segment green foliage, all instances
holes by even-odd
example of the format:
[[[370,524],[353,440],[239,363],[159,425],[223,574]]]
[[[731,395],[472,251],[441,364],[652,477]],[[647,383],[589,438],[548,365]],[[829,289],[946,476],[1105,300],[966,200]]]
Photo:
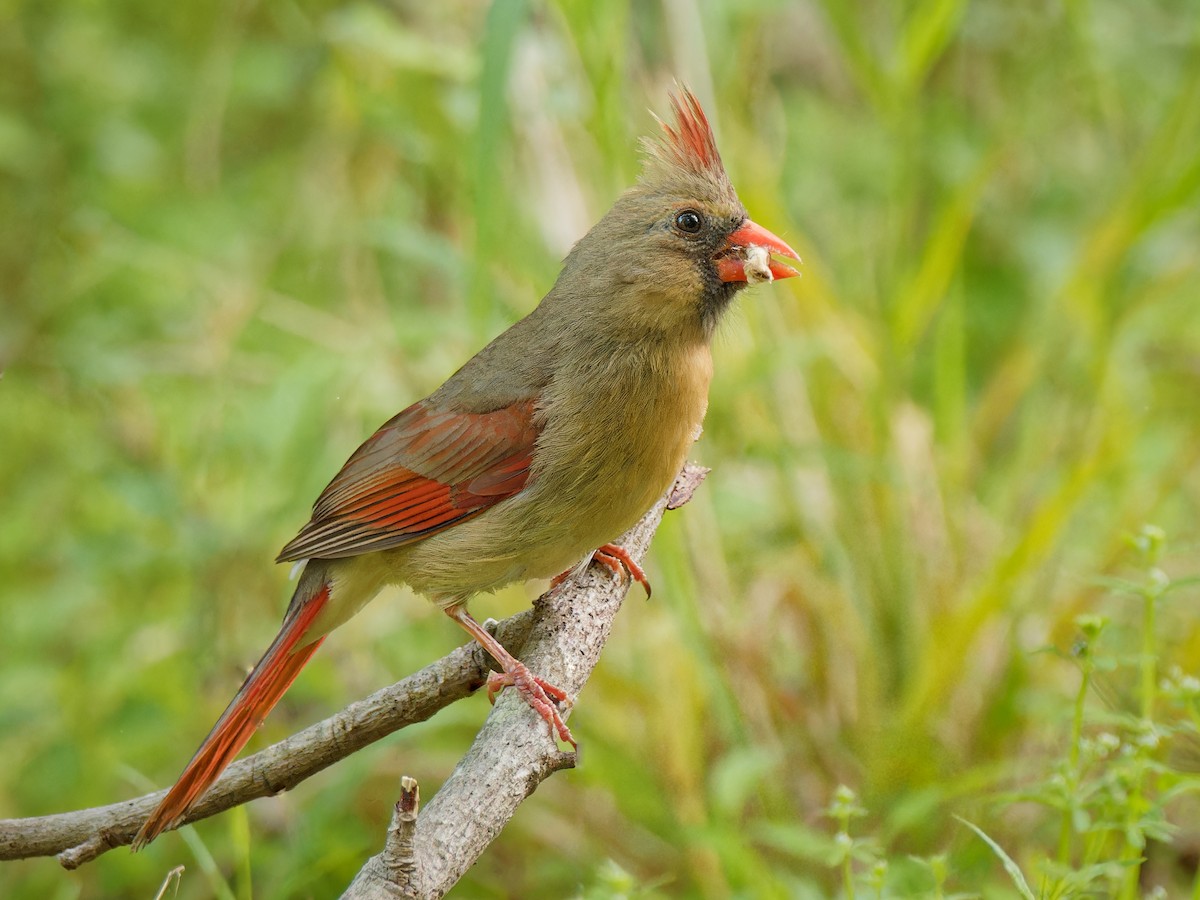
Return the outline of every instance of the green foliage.
[[[1058,850],[1019,840],[1028,865],[1038,872],[1039,889],[1035,894],[1022,868],[1002,844],[973,822],[954,816],[984,842],[999,861],[1019,896],[1026,900],[1091,896],[1139,898],[1147,881],[1164,896],[1182,895],[1186,882],[1150,868],[1147,856],[1153,846],[1170,847],[1179,833],[1181,824],[1195,820],[1196,804],[1191,795],[1200,792],[1200,779],[1184,757],[1200,735],[1196,718],[1200,681],[1175,669],[1159,683],[1158,672],[1162,639],[1155,628],[1154,609],[1173,588],[1193,583],[1195,579],[1173,580],[1156,566],[1166,539],[1161,529],[1147,525],[1129,540],[1141,559],[1141,582],[1105,579],[1116,588],[1143,601],[1142,615],[1115,622],[1091,613],[1077,617],[1078,637],[1070,652],[1060,656],[1077,664],[1081,677],[1074,703],[1060,711],[1060,721],[1071,723],[1058,737],[1066,755],[1056,760],[1048,753],[1041,762],[1047,772],[1018,790],[997,794],[988,806],[1009,814],[1025,803],[1044,807],[1060,816]],[[871,837],[850,838],[849,821],[869,816],[850,789],[838,787],[828,813],[839,825],[833,844],[840,849],[827,863],[841,872],[844,897],[853,898],[859,881],[874,887],[877,896],[908,896],[910,888],[891,894],[887,876],[889,861]],[[1123,669],[1144,676],[1127,680],[1140,685],[1138,714],[1103,708],[1088,712],[1092,695],[1104,696],[1097,686],[1099,673],[1120,673]],[[922,861],[934,880],[933,895],[942,898],[947,880],[964,881],[948,855],[939,854]],[[1139,620],[1142,632],[1135,637],[1143,652],[1131,657],[1101,651],[1101,636],[1112,625],[1114,644],[1136,631]],[[1200,874],[1192,869],[1191,896],[1200,896]]]
[[[0,753],[0,816],[33,815],[114,801],[172,780],[274,631],[289,587],[270,561],[344,457],[383,419],[426,392],[549,288],[564,252],[637,171],[636,136],[651,132],[673,77],[693,85],[717,124],[724,159],[748,209],[804,257],[803,278],[748,292],[718,342],[714,391],[698,458],[716,469],[693,503],[664,523],[651,555],[654,602],[629,606],[570,724],[586,748],[583,768],[548,781],[467,877],[462,896],[1019,896],[1016,866],[1037,896],[1200,894],[1195,871],[1200,634],[1194,629],[1200,488],[1200,37],[1192,2],[750,2],[259,3],[16,3],[0,14],[0,492]],[[400,774],[414,775],[431,796],[487,714],[483,699],[460,704],[276,798],[67,874],[49,860],[0,865],[3,896],[153,897],[181,863],[178,897],[332,896],[381,841]],[[388,593],[330,640],[262,730],[260,747],[427,663],[462,639],[448,622],[407,593]],[[477,601],[477,613],[498,617],[526,605],[536,585]]]

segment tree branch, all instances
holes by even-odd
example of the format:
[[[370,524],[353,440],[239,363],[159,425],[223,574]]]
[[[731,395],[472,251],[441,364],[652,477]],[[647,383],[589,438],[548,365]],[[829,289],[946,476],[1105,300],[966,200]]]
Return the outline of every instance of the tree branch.
[[[420,812],[411,841],[410,863],[402,879],[397,880],[387,864],[388,848],[367,862],[344,894],[342,900],[363,900],[404,896],[439,899],[457,882],[501,831],[520,805],[552,772],[575,765],[575,754],[560,752],[543,721],[513,690],[500,697],[472,746],[430,803]],[[521,658],[534,672],[576,697],[596,665],[628,587],[597,567],[590,567],[559,588],[544,595],[534,604],[535,621]],[[690,465],[683,470],[672,489],[619,542],[638,563],[643,558],[665,510],[685,504],[709,470]]]
[[[551,773],[574,764],[573,754],[559,752],[544,724],[514,691],[504,692],[461,764],[415,821],[396,825],[412,847],[399,866],[394,847],[368,861],[347,892],[348,897],[442,896],[474,862],[530,793]],[[355,703],[340,712],[248,758],[233,764],[185,818],[184,824],[201,820],[256,798],[285,791],[337,761],[406,726],[426,719],[442,708],[483,686],[492,662],[476,643],[458,649],[414,674]],[[535,601],[534,607],[494,625],[497,638],[535,672],[576,697],[594,667],[628,587],[596,567],[591,567]],[[32,818],[0,820],[0,861],[57,854],[61,864],[70,870],[132,840],[142,822],[167,792],[163,790],[107,806]],[[685,504],[708,470],[688,465],[671,490],[619,543],[640,561],[665,510]],[[397,872],[407,872],[398,892]]]
[[[408,725],[425,720],[450,703],[467,696],[484,684],[491,659],[473,642],[453,650],[450,654],[400,681],[346,707],[342,711],[258,753],[232,764],[183,821],[191,824],[257,798],[272,795],[288,789],[343,758]],[[125,802],[36,818],[0,820],[0,861],[58,854],[62,865],[71,870],[115,847],[129,844],[146,817],[165,795],[164,789]],[[525,610],[496,625],[496,637],[513,653],[519,652],[533,623],[533,610]]]

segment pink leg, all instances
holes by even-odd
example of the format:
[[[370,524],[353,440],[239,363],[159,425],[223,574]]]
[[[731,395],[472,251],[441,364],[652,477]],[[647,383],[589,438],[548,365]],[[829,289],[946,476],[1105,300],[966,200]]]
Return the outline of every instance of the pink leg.
[[[546,721],[551,730],[551,735],[577,748],[577,744],[558,711],[555,702],[571,704],[565,692],[546,681],[532,674],[526,666],[514,657],[485,629],[470,615],[464,605],[447,608],[446,613],[463,627],[502,667],[503,673],[490,673],[487,683],[489,700],[493,702],[496,694],[505,687],[514,685],[530,706]]]
[[[619,576],[623,576],[627,571],[630,578],[643,586],[648,600],[652,594],[651,586],[644,571],[632,558],[624,548],[610,543],[602,546],[593,553],[591,560],[602,564]],[[574,570],[570,569],[552,578],[550,584],[551,589],[559,586],[571,575]]]

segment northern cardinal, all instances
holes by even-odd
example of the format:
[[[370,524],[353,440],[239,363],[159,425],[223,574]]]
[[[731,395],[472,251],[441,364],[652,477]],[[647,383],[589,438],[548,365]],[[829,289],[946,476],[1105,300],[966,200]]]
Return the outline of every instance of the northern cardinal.
[[[685,89],[671,99],[676,126],[664,124],[661,140],[644,142],[646,158],[639,180],[572,249],[553,288],[531,313],[494,339],[435,391],[389,420],[357,450],[317,499],[310,520],[279,554],[277,561],[306,561],[280,631],[177,781],[134,838],[135,850],[177,825],[249,739],[329,633],[354,615],[385,585],[405,583],[440,606],[494,657],[503,671],[488,678],[489,693],[514,685],[562,741],[575,744],[556,704],[569,701],[564,692],[534,675],[478,624],[465,607],[469,597],[518,581],[548,577],[595,559],[646,583],[641,571],[612,541],[634,524],[667,489],[682,466],[705,412],[712,367],[709,346],[716,324],[739,290],[751,282],[791,277],[798,272],[769,255],[800,259],[785,242],[750,220],[724,170],[710,127],[696,98]]]

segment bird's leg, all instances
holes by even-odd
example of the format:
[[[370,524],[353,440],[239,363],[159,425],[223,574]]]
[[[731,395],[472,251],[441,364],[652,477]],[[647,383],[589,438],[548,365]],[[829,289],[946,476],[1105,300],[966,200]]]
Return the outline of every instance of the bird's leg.
[[[526,701],[546,722],[551,730],[551,735],[577,748],[577,744],[555,705],[556,701],[569,707],[572,703],[564,691],[541,678],[532,674],[528,668],[511,654],[484,628],[471,616],[464,604],[446,608],[446,613],[463,627],[500,665],[504,672],[490,672],[487,683],[489,701],[494,703],[495,695],[506,686],[515,686]]]
[[[618,576],[623,576],[627,573],[630,578],[643,586],[648,600],[652,594],[651,586],[644,571],[632,558],[626,550],[618,545],[610,543],[599,547],[592,555],[591,560],[602,564]],[[564,582],[575,572],[576,567],[565,571],[551,579],[550,588],[555,588]]]

